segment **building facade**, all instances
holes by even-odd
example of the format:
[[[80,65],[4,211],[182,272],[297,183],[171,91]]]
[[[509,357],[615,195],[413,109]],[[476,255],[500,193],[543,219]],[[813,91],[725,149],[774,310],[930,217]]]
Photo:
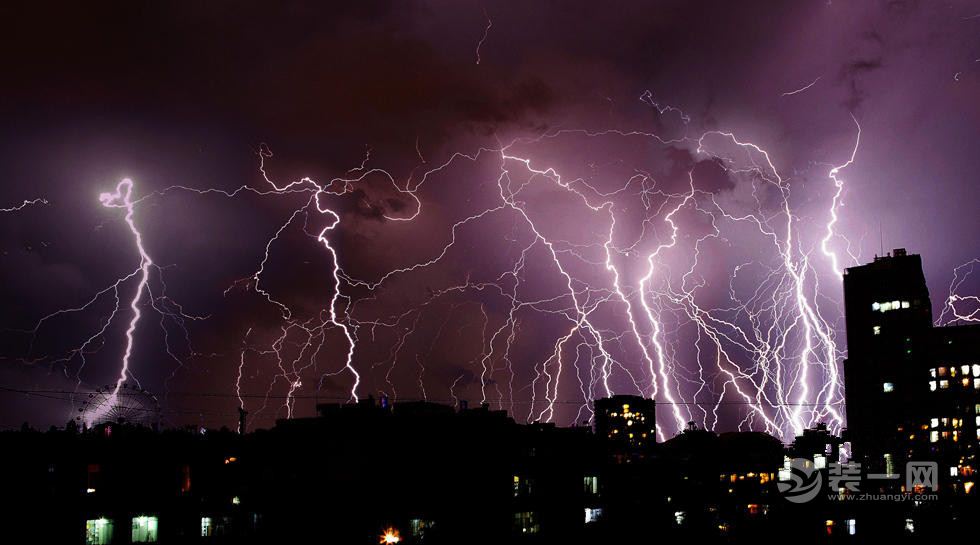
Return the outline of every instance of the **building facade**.
[[[851,444],[853,461],[860,463],[865,474],[878,476],[875,486],[878,492],[903,493],[937,492],[942,500],[927,506],[908,507],[905,522],[908,531],[923,531],[922,519],[962,521],[977,513],[975,475],[980,437],[980,325],[935,326],[920,257],[899,249],[891,255],[876,258],[872,263],[847,269],[844,278],[848,356],[844,363],[847,416],[846,438]],[[906,474],[909,464],[938,469],[936,490],[907,485]],[[925,512],[930,507],[937,513]]]

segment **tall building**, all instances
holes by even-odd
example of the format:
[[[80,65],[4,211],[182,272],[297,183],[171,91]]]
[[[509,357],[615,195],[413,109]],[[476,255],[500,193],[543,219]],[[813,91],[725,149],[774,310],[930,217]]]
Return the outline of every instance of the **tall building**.
[[[919,256],[898,248],[891,256],[878,257],[871,263],[845,270],[844,286],[848,356],[844,363],[848,432],[854,460],[863,463],[868,472],[895,475],[890,487],[903,487],[906,462],[911,461],[933,461],[938,463],[941,486],[944,491],[960,495],[972,493],[980,428],[980,326],[933,327],[931,305]]]
[[[655,400],[633,395],[616,395],[608,398],[597,399],[594,403],[595,423],[596,434],[600,440],[612,447],[613,452],[639,454],[656,443]]]
[[[899,437],[898,429],[907,418],[905,401],[913,388],[915,372],[905,363],[905,346],[911,336],[918,336],[932,328],[931,303],[922,268],[920,255],[907,255],[905,249],[897,249],[892,256],[876,257],[872,263],[847,269],[844,276],[844,292],[848,357],[844,362],[845,386],[849,434],[855,458],[870,467],[886,471],[885,465],[894,465],[892,449]]]

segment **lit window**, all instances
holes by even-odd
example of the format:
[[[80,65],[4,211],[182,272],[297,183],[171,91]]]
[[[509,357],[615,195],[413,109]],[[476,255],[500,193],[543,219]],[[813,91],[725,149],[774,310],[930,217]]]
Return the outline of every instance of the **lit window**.
[[[603,512],[602,508],[590,508],[586,507],[584,511],[585,513],[585,524],[593,523],[599,521],[602,517]]]
[[[932,378],[936,378],[936,370],[935,368],[931,368],[929,371],[929,373]]]
[[[421,542],[427,530],[435,525],[434,521],[425,519],[411,519],[410,524],[411,534],[416,537],[419,537]]]
[[[974,376],[976,376],[980,377],[980,364],[974,364],[972,367],[972,371]]]
[[[906,309],[910,308],[910,303],[907,301],[902,301],[901,303],[901,307],[902,309]]]
[[[180,491],[182,494],[186,494],[190,493],[191,489],[191,470],[190,466],[185,464],[181,466],[180,471]]]
[[[948,369],[944,367],[940,367],[939,369],[938,367],[938,374],[941,378],[942,377],[946,376],[947,370]]]
[[[815,469],[822,469],[826,468],[826,456],[820,454],[815,455],[813,460]]]
[[[937,385],[936,381],[929,381],[929,387],[930,391],[936,391],[937,387]]]
[[[112,521],[105,518],[86,520],[86,545],[105,545],[110,543],[112,538]]]
[[[930,443],[934,443],[938,442],[939,438],[939,432],[937,431],[931,431],[930,434]]]
[[[939,419],[937,418],[932,418],[931,421],[931,427],[933,428],[937,428],[939,425]]]
[[[973,386],[975,390],[976,389],[980,390],[980,378],[974,378],[973,382]]]
[[[537,521],[537,516],[535,512],[519,512],[514,514],[514,528],[517,533],[524,534],[538,534],[540,527]]]
[[[881,331],[881,327],[879,326],[873,326],[873,334],[876,335],[880,335]]]
[[[905,519],[905,531],[910,534],[913,534],[915,531],[915,527],[914,520],[910,518],[906,518],[908,519]]]
[[[894,384],[891,382],[887,382],[883,383],[883,392],[885,393],[889,393],[894,391]]]
[[[213,522],[211,517],[201,517],[201,537],[211,537],[214,531]]]
[[[881,303],[880,308],[881,312],[885,312],[890,311],[892,307],[890,302],[883,302],[885,303]]]
[[[679,525],[683,525],[686,519],[686,511],[676,511],[674,514],[676,524]]]
[[[969,375],[970,373],[970,366],[968,365],[962,365],[961,368],[961,374],[965,375]]]
[[[948,380],[941,380],[940,379],[939,384],[940,389],[948,389],[949,384]]]
[[[963,387],[966,388],[970,387],[970,379],[968,378],[963,378],[961,382]]]
[[[958,470],[957,466],[951,466],[949,469],[949,473],[951,477],[956,477],[958,474]]]
[[[901,308],[901,302],[897,300],[891,302],[892,309],[896,310],[900,308]]]
[[[131,543],[153,543],[157,542],[157,537],[158,519],[154,516],[140,516],[132,518],[132,524]]]
[[[879,311],[881,307],[881,305],[877,302],[873,302],[872,305],[872,310],[875,311]]]
[[[533,483],[532,479],[521,477],[517,475],[514,475],[513,480],[513,491],[514,497],[529,496],[532,494]]]
[[[856,519],[847,519],[847,524],[848,534],[854,536],[852,535],[856,535]]]
[[[584,489],[586,494],[593,495],[597,495],[599,491],[598,486],[598,476],[584,476]]]

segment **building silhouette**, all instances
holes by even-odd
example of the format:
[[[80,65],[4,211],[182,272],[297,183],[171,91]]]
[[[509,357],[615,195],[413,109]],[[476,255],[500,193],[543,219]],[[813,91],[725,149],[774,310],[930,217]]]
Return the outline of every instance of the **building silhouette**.
[[[628,458],[642,456],[656,443],[656,408],[654,400],[634,395],[615,395],[611,397],[599,399],[594,402],[595,433],[612,453],[618,456],[620,461],[627,461]]]
[[[967,494],[972,492],[980,434],[980,325],[935,327],[932,321],[931,304],[920,257],[897,248],[891,256],[879,257],[869,264],[847,269],[844,280],[848,351],[844,365],[848,431],[854,459],[861,462],[868,471],[897,476],[910,461],[935,461],[940,465],[940,485],[950,494]],[[886,488],[903,489],[904,479],[894,479]]]
[[[518,423],[502,410],[369,398],[350,404],[320,404],[314,417],[279,420],[272,429],[247,432],[244,411],[238,413],[237,430],[158,430],[120,421],[86,429],[75,424],[43,433],[29,429],[0,433],[0,467],[6,468],[5,492],[13,501],[3,543],[36,541],[92,545],[142,543],[187,544],[334,543],[475,544],[620,543],[640,541],[854,543],[872,541],[910,542],[954,536],[973,528],[980,510],[974,485],[980,422],[980,326],[934,327],[920,258],[897,249],[894,254],[846,271],[844,285],[849,355],[844,364],[848,427],[842,438],[821,424],[802,432],[789,446],[764,432],[713,432],[694,425],[658,442],[655,400],[622,394],[593,402],[594,427],[559,427],[549,423]],[[937,463],[937,491],[906,483],[906,468],[909,463]],[[805,502],[791,502],[784,493],[799,468],[820,485]],[[846,465],[854,463],[860,489],[840,483]],[[862,498],[863,493],[889,493],[888,499]]]

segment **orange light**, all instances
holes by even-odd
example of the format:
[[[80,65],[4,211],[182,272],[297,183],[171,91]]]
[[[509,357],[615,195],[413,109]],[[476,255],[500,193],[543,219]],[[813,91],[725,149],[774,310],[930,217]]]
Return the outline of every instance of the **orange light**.
[[[380,544],[390,544],[399,543],[401,540],[399,532],[393,528],[387,528],[384,534],[381,535]]]

